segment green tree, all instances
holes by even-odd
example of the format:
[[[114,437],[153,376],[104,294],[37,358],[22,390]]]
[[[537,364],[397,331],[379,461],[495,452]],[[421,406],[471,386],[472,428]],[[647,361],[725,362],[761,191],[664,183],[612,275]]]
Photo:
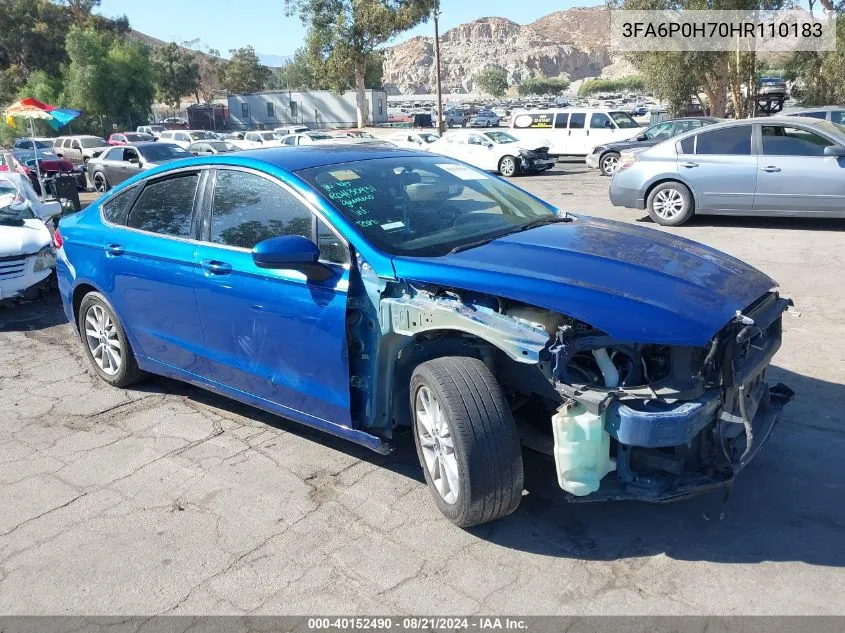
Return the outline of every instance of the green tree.
[[[4,104],[14,100],[26,84],[31,73],[40,69],[51,76],[58,76],[67,58],[65,47],[65,35],[71,23],[70,14],[66,8],[46,0],[1,0],[0,5],[0,103]]]
[[[570,83],[568,79],[560,77],[549,78],[545,77],[528,78],[518,85],[518,91],[521,96],[532,95],[548,95],[561,94],[569,87]]]
[[[230,51],[232,57],[224,66],[220,75],[220,82],[222,87],[232,93],[245,93],[258,92],[264,88],[271,75],[270,69],[260,63],[252,45]]]
[[[787,63],[784,72],[785,77],[795,82],[791,95],[805,106],[826,105],[845,102],[845,19],[840,13],[845,10],[845,2],[839,2],[837,9],[840,15],[836,22],[836,50],[823,52],[809,51],[796,52]]]
[[[37,70],[30,73],[26,83],[19,93],[19,98],[31,97],[48,104],[59,105],[62,87],[61,78],[48,75],[45,71]]]
[[[585,96],[600,93],[604,93],[628,91],[642,91],[645,87],[645,80],[640,76],[632,76],[616,79],[593,79],[582,82],[579,87],[578,91],[579,95]]]
[[[695,51],[691,52],[648,52],[628,54],[626,58],[634,64],[655,96],[667,102],[668,110],[673,114],[680,114],[693,97],[703,93],[712,116],[725,116],[728,100],[732,99],[736,117],[744,116],[753,106],[754,96],[752,91],[743,90],[743,84],[753,85],[756,74],[756,55],[752,52],[714,52]],[[690,10],[705,9],[745,10],[780,9],[787,5],[787,0],[609,0],[608,5],[613,9],[661,10],[670,9]]]
[[[196,60],[196,56],[193,52],[179,46],[174,41],[166,45],[156,48],[152,54],[152,71],[159,99],[164,103],[178,108],[182,97],[189,94],[197,94],[197,85],[199,78],[199,68]]]
[[[70,60],[65,73],[63,100],[70,106],[84,111],[90,115],[107,117],[130,126],[147,120],[155,93],[151,61],[148,48],[139,42],[126,40],[87,28],[71,27],[67,37],[67,50]]]
[[[184,47],[197,51],[195,61],[197,66],[198,74],[196,86],[197,101],[210,102],[220,87],[220,73],[225,62],[220,56],[220,52],[216,49],[203,45],[199,39],[183,42]]]
[[[486,93],[496,97],[500,97],[504,95],[508,87],[508,80],[507,73],[504,69],[497,67],[488,67],[479,72],[475,77],[475,84]]]
[[[296,13],[309,30],[311,43],[309,49],[323,60],[329,83],[338,87],[351,75],[354,79],[358,125],[363,127],[369,124],[369,112],[365,94],[368,56],[397,35],[427,20],[436,5],[437,0],[286,0],[288,14]]]

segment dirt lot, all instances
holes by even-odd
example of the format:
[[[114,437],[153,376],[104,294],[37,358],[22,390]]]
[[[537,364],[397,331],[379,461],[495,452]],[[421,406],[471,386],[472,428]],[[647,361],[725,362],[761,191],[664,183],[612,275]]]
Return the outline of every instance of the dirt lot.
[[[845,291],[845,221],[729,220],[716,218],[673,230],[742,258],[777,278],[803,315],[785,318],[785,345],[775,360],[774,378],[797,392],[771,442],[739,478],[722,521],[720,494],[660,507],[640,504],[571,506],[562,502],[550,466],[527,455],[527,493],[517,514],[492,525],[462,532],[438,516],[409,444],[386,458],[174,381],[154,379],[129,392],[112,389],[92,376],[54,295],[36,304],[0,309],[0,614],[308,613],[715,614],[845,614],[845,427]],[[521,178],[517,183],[565,208],[636,223],[645,214],[612,209],[607,202],[607,180],[574,161],[542,176]]]

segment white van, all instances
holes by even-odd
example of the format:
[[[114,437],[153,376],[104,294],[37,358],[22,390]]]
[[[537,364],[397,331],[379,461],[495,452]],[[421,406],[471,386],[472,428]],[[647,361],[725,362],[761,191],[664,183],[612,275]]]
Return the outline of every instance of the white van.
[[[587,156],[595,146],[609,142],[625,140],[635,137],[642,128],[627,112],[620,110],[588,108],[566,108],[562,109],[521,112],[512,116],[510,126],[512,134],[522,140],[534,142],[541,138],[546,140],[550,154],[556,155]]]

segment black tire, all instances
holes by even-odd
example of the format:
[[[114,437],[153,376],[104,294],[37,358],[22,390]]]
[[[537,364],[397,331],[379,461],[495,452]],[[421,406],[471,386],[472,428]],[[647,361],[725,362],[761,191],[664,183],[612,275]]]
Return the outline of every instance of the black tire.
[[[607,152],[600,156],[599,163],[599,167],[602,174],[606,176],[612,176],[616,169],[620,156],[619,152]]]
[[[668,181],[655,186],[648,195],[646,205],[649,216],[655,223],[665,226],[680,226],[689,220],[694,214],[694,199],[690,190],[682,183],[675,181]]]
[[[522,457],[517,430],[505,398],[492,372],[478,359],[466,357],[444,357],[422,363],[413,372],[410,389],[416,450],[431,492],[440,511],[451,521],[462,528],[495,520],[512,513],[520,504],[524,480]],[[423,453],[421,434],[418,429],[424,426],[418,419],[418,396],[424,388],[437,399],[453,443],[453,455],[456,459],[458,476],[457,499],[448,503],[438,490]]]
[[[505,155],[500,160],[498,166],[499,174],[505,177],[514,177],[519,175],[519,162],[516,157],[509,155]]]
[[[127,387],[143,379],[144,373],[138,366],[133,352],[120,322],[113,309],[103,295],[97,292],[90,292],[84,296],[80,304],[77,319],[77,323],[86,356],[99,377],[111,385],[120,388]],[[95,306],[101,308],[113,321],[121,348],[121,365],[115,374],[106,373],[96,360],[87,341],[86,330],[86,317]]]
[[[94,188],[98,193],[102,194],[108,191],[111,187],[105,175],[101,171],[96,171],[92,176],[92,183]]]

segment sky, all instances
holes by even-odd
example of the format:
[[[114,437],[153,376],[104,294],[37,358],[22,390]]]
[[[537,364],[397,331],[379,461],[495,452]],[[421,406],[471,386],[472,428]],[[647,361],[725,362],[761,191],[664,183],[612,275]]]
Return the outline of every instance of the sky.
[[[180,42],[196,39],[228,56],[229,50],[252,44],[256,52],[266,57],[264,61],[275,66],[273,56],[285,57],[291,55],[304,41],[304,30],[298,18],[285,16],[285,0],[246,0],[242,3],[229,0],[103,0],[99,12],[108,17],[126,15],[133,29],[162,40]],[[485,16],[505,17],[521,24],[529,23],[549,13],[575,6],[589,6],[601,3],[572,0],[554,0],[550,2],[522,2],[511,0],[441,0],[440,33],[455,26]],[[396,38],[395,44],[415,35],[432,35],[434,26],[430,21]]]

